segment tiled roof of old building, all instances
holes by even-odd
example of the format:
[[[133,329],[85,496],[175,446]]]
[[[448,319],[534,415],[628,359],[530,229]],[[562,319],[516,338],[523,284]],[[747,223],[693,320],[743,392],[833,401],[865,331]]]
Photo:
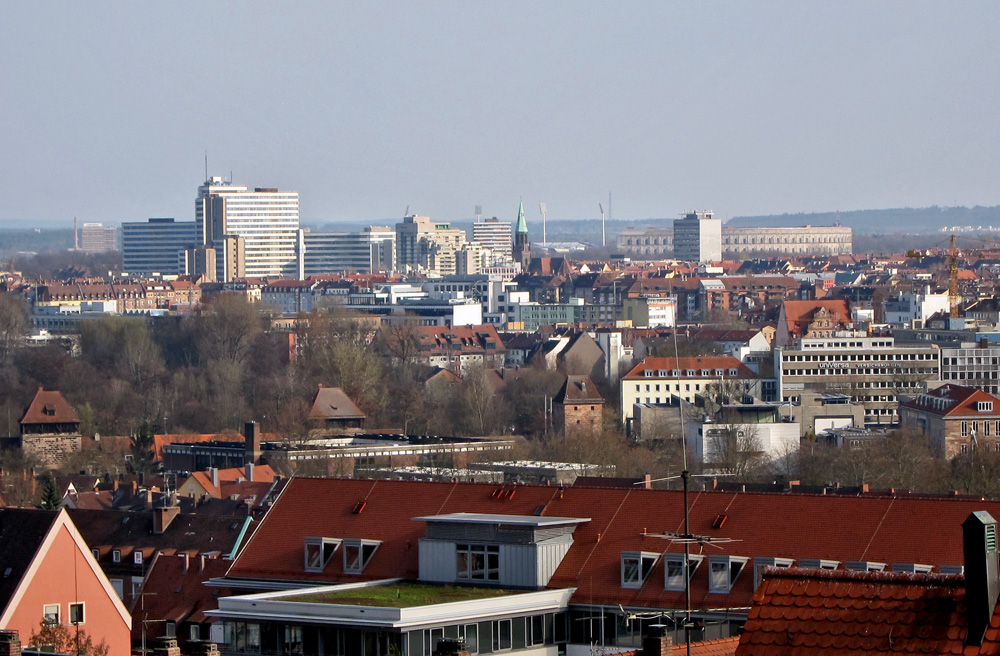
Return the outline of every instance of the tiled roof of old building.
[[[684,590],[665,590],[665,560],[660,557],[639,589],[622,587],[621,557],[624,551],[683,554],[684,544],[653,536],[684,529],[683,493],[675,490],[619,489],[519,485],[503,488],[493,484],[294,478],[289,482],[227,574],[232,577],[311,582],[359,581],[397,577],[418,578],[418,543],[426,534],[425,524],[412,518],[457,512],[590,518],[573,532],[573,544],[548,583],[551,588],[575,587],[574,602],[592,605],[623,605],[630,608],[684,608]],[[693,534],[730,539],[704,550],[705,562],[691,576],[691,598],[694,609],[749,607],[755,583],[753,559],[735,579],[729,592],[716,592],[709,589],[709,558],[714,555],[753,558],[819,558],[840,561],[956,565],[963,563],[961,523],[973,511],[985,510],[1000,516],[1000,502],[941,498],[835,496],[718,492],[704,491],[690,495],[690,527]],[[344,574],[340,558],[334,558],[322,572],[304,572],[303,551],[306,537],[378,540],[381,544],[362,574]]]
[[[76,411],[63,396],[59,391],[39,389],[21,420],[20,424],[50,424],[79,423],[80,419]]]
[[[812,656],[906,653],[927,654],[994,654],[1000,652],[1000,616],[994,615],[992,625],[987,631],[983,647],[966,649],[964,643],[967,631],[964,575],[807,570],[797,569],[769,569],[757,591],[736,654],[740,656],[775,656],[795,653]]]

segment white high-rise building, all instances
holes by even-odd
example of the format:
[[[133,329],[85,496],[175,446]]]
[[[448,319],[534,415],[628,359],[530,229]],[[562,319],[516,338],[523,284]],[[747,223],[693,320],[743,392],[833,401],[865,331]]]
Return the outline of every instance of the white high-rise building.
[[[248,277],[271,277],[302,278],[299,220],[299,192],[281,191],[274,188],[256,188],[251,192],[244,186],[227,183],[220,177],[213,177],[200,187],[196,205],[196,222],[201,245],[215,248],[221,254],[219,280],[225,282],[238,270]],[[221,266],[235,257],[242,260],[242,266]]]
[[[118,230],[113,226],[105,226],[101,223],[84,223],[81,232],[81,250],[93,253],[100,253],[118,250]]]
[[[711,211],[695,211],[689,213],[682,219],[674,220],[673,235],[674,258],[682,261],[701,262],[718,261],[722,259],[722,223],[720,219],[715,219]]]
[[[501,221],[495,217],[473,224],[473,236],[472,241],[480,244],[491,251],[495,257],[507,261],[512,260],[512,248],[513,238],[512,223],[508,221]]]

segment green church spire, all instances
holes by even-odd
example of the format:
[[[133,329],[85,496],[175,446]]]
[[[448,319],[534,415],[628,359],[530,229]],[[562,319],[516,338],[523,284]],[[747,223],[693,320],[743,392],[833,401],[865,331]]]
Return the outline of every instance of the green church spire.
[[[514,230],[518,233],[527,233],[528,231],[525,218],[523,204],[523,200],[519,204],[518,219],[517,217],[516,230]]]

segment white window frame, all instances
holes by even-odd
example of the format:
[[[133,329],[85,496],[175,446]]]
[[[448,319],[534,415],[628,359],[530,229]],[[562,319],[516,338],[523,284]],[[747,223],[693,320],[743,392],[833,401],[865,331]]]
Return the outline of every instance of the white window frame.
[[[112,561],[115,563],[120,563],[121,561],[121,551],[116,549],[112,551]]]
[[[43,622],[48,625],[57,625],[61,623],[61,605],[57,603],[58,604],[47,604],[43,605]]]
[[[137,550],[133,554],[133,560],[134,564],[139,565],[143,565],[143,555],[141,551]]]
[[[672,590],[681,591],[685,589],[684,576],[685,570],[687,573],[687,579],[691,578],[704,560],[705,556],[700,554],[689,554],[687,564],[685,565],[683,553],[669,553],[663,555],[664,563],[664,590]],[[672,566],[676,572],[676,565],[680,565],[680,580],[676,580],[677,576],[671,577],[670,574]]]
[[[86,615],[85,602],[80,601],[78,602],[72,602],[68,604],[68,617],[70,625],[82,625],[86,623]],[[80,614],[80,618],[78,621],[74,621],[73,616],[74,607],[79,607]]]
[[[361,574],[367,565],[371,560],[381,545],[383,541],[362,539],[346,539],[342,541],[343,561],[343,570],[345,574]],[[356,552],[356,559],[348,555]]]
[[[510,651],[512,648],[512,642],[513,635],[511,618],[492,621],[492,651],[497,652]],[[506,643],[501,639],[500,627],[506,625],[507,629]]]
[[[620,562],[621,588],[640,588],[656,565],[660,557],[660,553],[639,551],[622,551]],[[634,561],[634,565],[626,565],[627,561]]]
[[[845,564],[845,569],[852,571],[866,571],[870,572],[875,571],[885,571],[887,564],[883,562],[869,561],[847,561]]]
[[[304,546],[304,571],[309,572],[322,572],[332,559],[334,555],[341,545],[342,540],[334,538],[316,537],[305,537]],[[310,550],[317,551],[311,559]]]
[[[727,593],[731,591],[733,586],[749,561],[748,557],[725,555],[709,555],[709,593]],[[722,574],[726,575],[723,582]]]

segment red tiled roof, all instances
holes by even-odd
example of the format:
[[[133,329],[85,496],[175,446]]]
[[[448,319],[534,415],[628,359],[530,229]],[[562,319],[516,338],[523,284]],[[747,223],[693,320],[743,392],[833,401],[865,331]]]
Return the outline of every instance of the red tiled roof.
[[[68,402],[59,391],[47,391],[39,388],[35,396],[21,420],[21,424],[79,423],[80,419],[76,411]]]
[[[945,384],[902,404],[903,406],[914,410],[947,417],[981,417],[989,419],[1000,413],[1000,399],[979,389],[951,384]],[[992,403],[991,410],[987,412],[982,412],[977,409],[978,402]],[[941,400],[938,407],[929,397]]]
[[[736,654],[740,656],[775,656],[793,653],[829,656],[856,654],[918,653],[923,654],[962,654],[967,630],[964,576],[957,575],[807,570],[797,568],[784,570],[770,569],[756,593]],[[1000,616],[995,616],[982,650],[975,648],[963,653],[997,653]]]
[[[230,563],[219,558],[204,558],[162,554],[153,561],[143,584],[143,604],[136,603],[133,609],[133,640],[141,640],[144,618],[154,618],[173,621],[179,624],[183,622],[212,622],[216,620],[205,615],[203,611],[217,608],[219,597],[231,595],[231,589],[205,585],[205,581],[224,574]],[[147,625],[147,632],[151,638],[162,633],[162,629],[152,629]],[[185,573],[185,559],[187,564]]]
[[[622,589],[620,561],[622,551],[683,552],[683,545],[649,535],[684,529],[683,493],[671,490],[615,489],[518,485],[514,497],[494,495],[499,486],[490,484],[295,478],[290,481],[228,573],[232,577],[328,582],[418,577],[418,544],[427,527],[411,518],[457,511],[531,516],[541,507],[543,516],[591,518],[574,530],[572,545],[548,584],[553,588],[575,587],[574,602],[591,605],[622,605],[633,608],[684,608],[684,592],[664,590],[664,565],[661,558],[640,589]],[[821,558],[844,562],[853,560],[954,566],[963,563],[961,525],[971,512],[985,510],[1000,517],[1000,502],[976,500],[714,492],[692,492],[690,497],[690,525],[692,533],[734,540],[712,545],[711,554],[752,557]],[[305,537],[358,538],[383,542],[362,575],[343,574],[341,559],[334,557],[323,573],[304,573],[303,552]],[[707,561],[692,575],[691,596],[693,609],[749,607],[754,587],[753,561],[749,562],[728,593],[709,592]],[[728,518],[722,527],[713,528],[722,513]]]
[[[816,312],[820,309],[825,309],[832,314],[835,321],[845,325],[852,323],[848,302],[844,299],[826,299],[822,300],[795,301],[791,300],[783,301],[782,310],[788,331],[791,335],[800,336],[804,333]]]
[[[737,378],[757,378],[757,375],[738,359],[730,356],[706,356],[704,357],[646,357],[626,375],[624,379],[638,379],[645,378],[644,373],[647,369],[656,371],[663,370],[670,371],[679,369],[684,378],[687,370],[695,370],[695,378],[715,378],[715,369],[724,369],[726,377],[731,377],[728,369],[738,369]],[[707,369],[711,372],[707,375],[701,374],[701,369]]]

